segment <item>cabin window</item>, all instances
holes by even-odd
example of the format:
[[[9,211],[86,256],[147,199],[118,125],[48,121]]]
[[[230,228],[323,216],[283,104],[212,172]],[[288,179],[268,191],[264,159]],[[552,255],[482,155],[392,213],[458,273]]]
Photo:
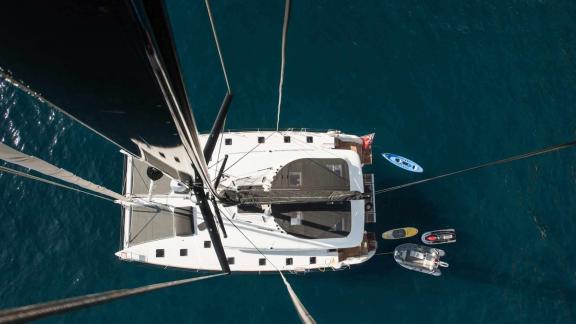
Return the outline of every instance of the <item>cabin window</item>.
[[[310,262],[309,260],[310,264],[316,264],[316,257],[310,257]]]
[[[288,174],[288,180],[289,186],[295,187],[299,187],[302,186],[302,172],[296,171],[290,171]]]
[[[188,254],[188,250],[186,249],[180,249],[180,256],[187,256]]]
[[[165,256],[164,249],[156,249],[156,257],[159,258],[163,257]]]
[[[327,169],[328,169],[337,175],[341,177],[343,173],[343,169],[342,164],[328,164],[326,165]]]
[[[265,143],[265,137],[258,137],[258,143]]]
[[[307,143],[313,143],[313,137],[311,136],[307,136],[306,139]]]
[[[204,241],[204,248],[211,248],[211,241]]]
[[[162,158],[166,158],[165,154],[163,152],[159,152],[159,154]]]
[[[174,160],[178,163],[180,163],[180,159],[178,157],[174,157]]]
[[[286,258],[286,265],[292,265],[293,263],[293,258]]]
[[[297,225],[301,225],[302,220],[303,216],[303,212],[301,211],[297,211],[295,216],[291,216],[290,219],[290,225],[293,226]]]
[[[233,265],[235,262],[235,258],[233,257],[229,257],[228,256],[227,261],[229,265]]]
[[[291,141],[291,140],[290,136],[284,136],[284,143],[290,143]]]
[[[264,258],[260,258],[259,261],[259,265],[261,266],[265,266],[266,264],[266,259]]]
[[[328,252],[337,252],[337,249],[329,249]]]

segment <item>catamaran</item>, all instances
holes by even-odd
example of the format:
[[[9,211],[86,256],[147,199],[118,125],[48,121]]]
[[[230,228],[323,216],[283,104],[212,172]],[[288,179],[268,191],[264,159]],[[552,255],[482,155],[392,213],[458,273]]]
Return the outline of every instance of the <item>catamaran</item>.
[[[224,132],[215,143],[220,157],[209,168],[210,181],[217,181],[216,192],[221,198],[214,205],[227,263],[232,271],[304,271],[329,268],[338,269],[367,261],[377,249],[374,235],[365,231],[364,224],[376,221],[372,195],[362,195],[373,191],[373,175],[364,173],[361,167],[371,162],[370,148],[363,145],[360,137],[334,132],[291,131]],[[181,148],[148,147],[141,144],[142,159],[126,154],[125,195],[138,203],[126,205],[123,210],[123,249],[116,254],[120,259],[188,269],[219,270],[220,266],[206,220],[207,216],[200,208],[197,196],[190,189],[194,175],[185,151]],[[165,172],[154,180],[152,165],[161,167]],[[200,135],[200,141],[205,148],[210,136]]]
[[[228,80],[208,2],[206,2],[227,86],[219,113],[209,134],[199,134],[188,98],[167,10],[163,1],[104,1],[101,5],[64,2],[52,5],[37,4],[39,15],[33,15],[35,25],[47,25],[30,36],[27,30],[2,34],[0,40],[11,50],[0,53],[0,65],[9,68],[12,73],[2,72],[3,77],[93,130],[118,146],[125,160],[123,192],[117,193],[75,177],[73,184],[112,199],[122,205],[121,245],[116,255],[122,260],[184,269],[263,272],[268,271],[298,271],[340,269],[367,261],[376,251],[376,237],[365,230],[365,224],[376,221],[373,174],[364,173],[363,166],[371,164],[373,134],[362,137],[337,131],[280,130],[266,131],[223,131],[226,117],[233,96]],[[70,180],[69,174],[44,161],[33,159],[3,143],[1,158],[64,181]],[[27,19],[28,9],[25,4],[13,3],[9,11],[18,19]],[[51,46],[38,46],[38,42],[20,42],[32,38],[51,42]],[[27,81],[29,88],[15,78]]]

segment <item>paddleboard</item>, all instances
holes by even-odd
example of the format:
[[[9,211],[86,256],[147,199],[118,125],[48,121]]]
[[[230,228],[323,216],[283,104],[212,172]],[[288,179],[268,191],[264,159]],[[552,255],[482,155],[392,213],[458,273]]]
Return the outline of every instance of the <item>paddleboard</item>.
[[[396,166],[408,171],[412,172],[421,173],[423,172],[423,168],[415,162],[411,160],[401,156],[391,153],[382,153],[382,156],[388,161]]]
[[[382,234],[382,238],[388,240],[399,239],[408,238],[414,236],[418,233],[418,229],[413,227],[403,227],[405,228],[400,228],[394,229],[387,231]]]

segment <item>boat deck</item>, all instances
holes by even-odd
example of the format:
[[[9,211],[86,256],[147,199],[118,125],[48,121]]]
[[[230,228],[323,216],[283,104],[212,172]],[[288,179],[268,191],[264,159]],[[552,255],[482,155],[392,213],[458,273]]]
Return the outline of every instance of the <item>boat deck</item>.
[[[194,210],[192,207],[178,208],[164,208],[156,206],[127,206],[124,210],[125,216],[129,221],[129,231],[126,240],[127,246],[130,246],[146,242],[177,236],[193,235],[193,222]],[[136,159],[129,159],[131,173],[129,189],[132,197],[142,197],[145,201],[150,193],[156,197],[160,195],[168,195],[170,192],[170,180],[166,175],[152,183],[145,173],[149,166],[146,163]]]
[[[277,192],[280,199],[261,204],[219,205],[227,235],[222,241],[232,271],[304,271],[329,268],[336,269],[364,262],[374,254],[374,250],[366,247],[364,225],[368,201],[364,199],[339,202],[321,202],[319,209],[311,201],[300,207],[298,203],[284,204],[287,196],[289,201],[302,196],[309,198],[309,193],[320,194],[355,192],[372,191],[362,172],[362,164],[356,152],[335,149],[333,136],[329,134],[284,132],[225,133],[216,145],[219,149],[209,167],[209,172],[215,176],[222,164],[224,154],[230,156],[220,185],[251,191],[252,196],[268,186],[267,195]],[[157,148],[144,146],[144,161],[127,156],[125,194],[136,199],[136,204],[123,208],[124,226],[121,249],[116,255],[123,260],[143,262],[163,266],[188,269],[219,270],[220,266],[211,239],[193,195],[173,193],[170,187],[171,177],[192,174],[191,164],[182,148]],[[171,171],[153,183],[147,173],[148,163],[167,164]]]
[[[150,190],[151,181],[147,175],[147,170],[149,166],[148,164],[142,161],[135,159],[131,159],[132,163],[131,170],[131,195],[135,197],[144,197],[150,194],[155,195],[166,195],[170,193],[170,177],[165,176],[154,182],[151,193]]]

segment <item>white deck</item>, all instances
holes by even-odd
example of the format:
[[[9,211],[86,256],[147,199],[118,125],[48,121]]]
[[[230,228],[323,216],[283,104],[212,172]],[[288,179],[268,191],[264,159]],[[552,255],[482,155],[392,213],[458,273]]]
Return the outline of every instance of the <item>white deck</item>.
[[[286,233],[276,224],[273,216],[268,216],[262,213],[237,213],[237,206],[220,207],[228,237],[222,239],[227,257],[235,260],[230,265],[231,271],[275,271],[275,267],[281,270],[292,271],[301,271],[313,269],[336,268],[365,261],[372,256],[373,252],[360,257],[339,261],[338,249],[357,247],[361,245],[364,237],[364,200],[353,200],[351,204],[351,230],[348,236],[340,238],[312,239],[299,238]],[[215,177],[225,154],[229,156],[226,174],[231,178],[241,178],[268,168],[273,173],[291,161],[302,158],[341,158],[348,163],[350,182],[350,190],[363,192],[362,166],[358,154],[352,151],[334,149],[334,137],[326,133],[298,132],[228,132],[219,138],[225,143],[218,141],[212,160],[209,164],[211,175]],[[174,207],[193,207],[194,234],[186,236],[174,236],[133,245],[128,241],[130,236],[130,213],[128,208],[125,214],[124,249],[116,254],[122,259],[178,268],[210,270],[220,270],[220,266],[212,245],[205,247],[205,241],[211,241],[207,230],[201,230],[196,227],[204,221],[192,198],[181,195],[152,195],[152,201]],[[186,156],[182,149],[145,149],[149,153],[178,170],[191,173]],[[131,192],[130,187],[132,171],[127,171],[127,192]],[[159,249],[163,249],[164,257],[155,256]],[[258,137],[265,137],[265,143],[258,143]],[[266,256],[265,264],[261,265],[262,253]],[[290,143],[285,143],[284,136],[290,136]],[[232,140],[231,145],[225,145],[226,138]],[[313,143],[307,143],[307,137],[313,137]],[[180,256],[181,250],[186,250],[186,256]],[[207,136],[202,136],[201,140],[205,142]],[[175,157],[181,162],[176,162]],[[242,234],[236,227],[242,230]]]

